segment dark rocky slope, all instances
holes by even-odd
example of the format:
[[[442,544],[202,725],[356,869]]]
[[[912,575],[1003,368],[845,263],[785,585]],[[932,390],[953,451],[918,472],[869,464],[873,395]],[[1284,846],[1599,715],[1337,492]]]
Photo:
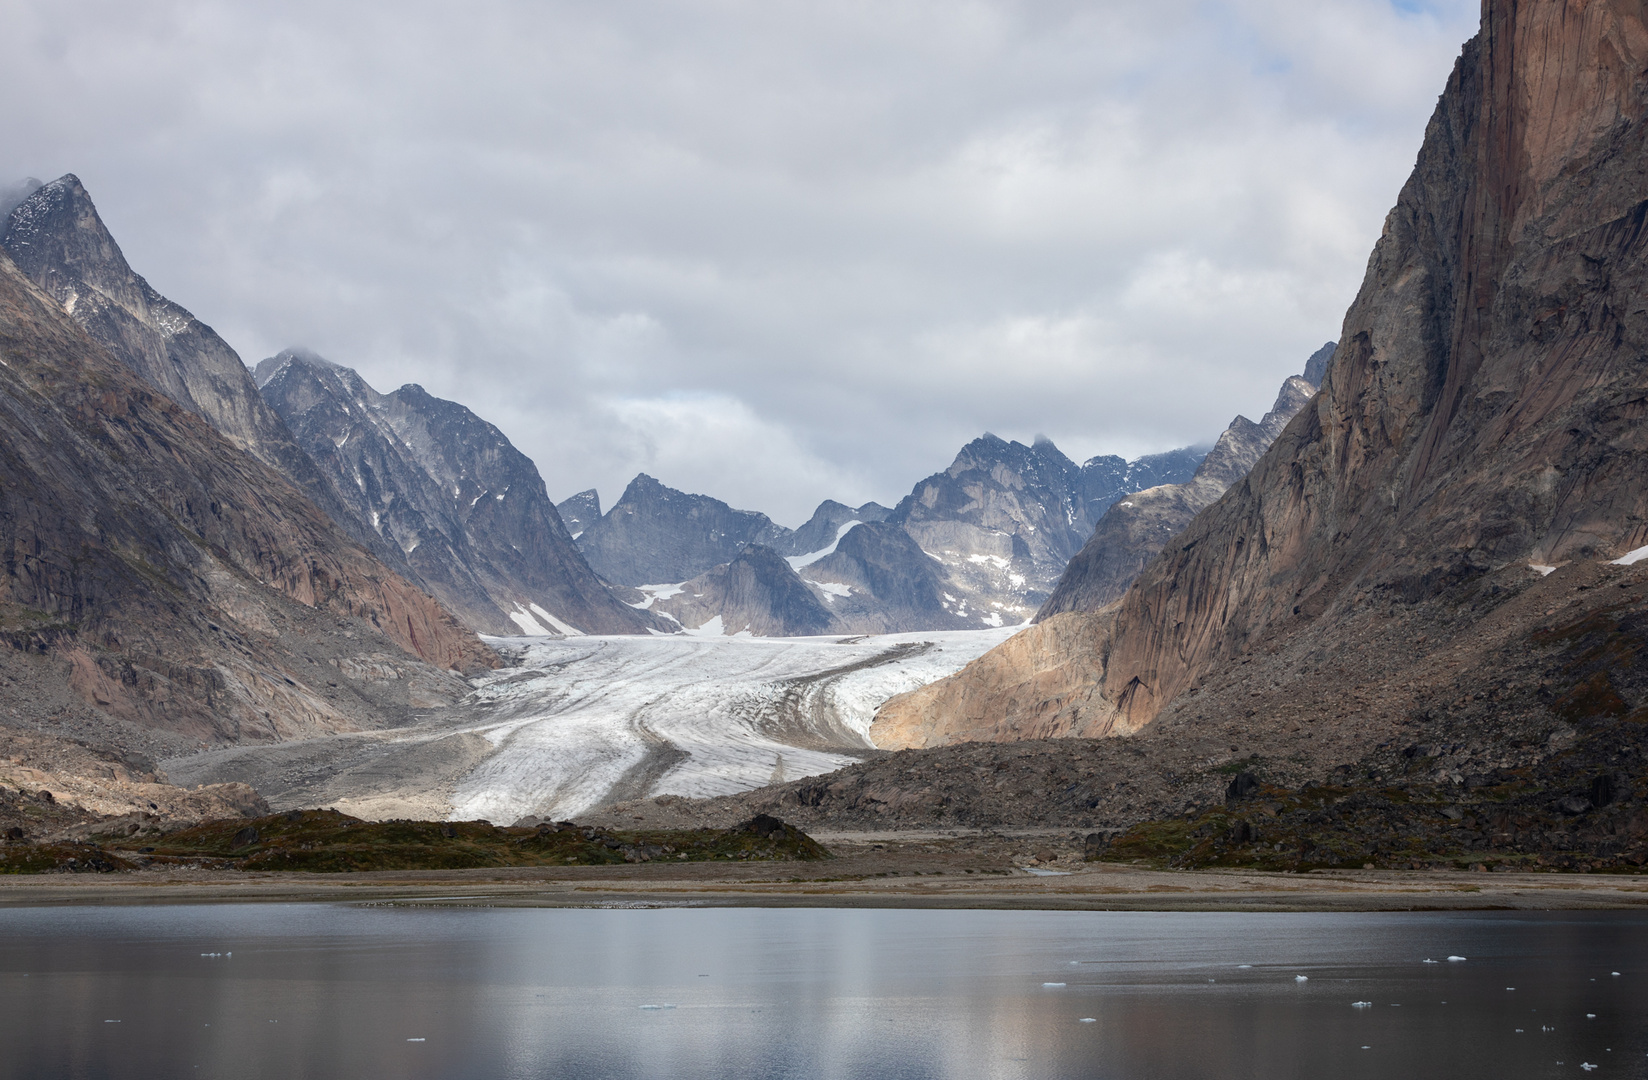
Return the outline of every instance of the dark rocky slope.
[[[1257,424],[1240,415],[1235,418],[1187,482],[1150,487],[1127,495],[1106,510],[1086,543],[1067,566],[1050,596],[1036,616],[1038,622],[1062,611],[1095,611],[1120,598],[1147,564],[1205,508],[1248,473],[1286,425],[1308,403],[1317,386],[1302,377],[1286,380],[1272,409]]]
[[[874,502],[868,502],[856,508],[831,500],[825,500],[819,506],[809,520],[791,534],[783,554],[794,557],[810,555],[830,549],[841,536],[843,527],[855,522],[872,523],[884,521],[892,511]]]
[[[1285,430],[1248,477],[1195,519],[1144,572],[1112,615],[1060,614],[1021,636],[1011,656],[989,654],[958,676],[887,704],[877,723],[894,740],[944,741],[965,728],[974,737],[1127,733],[1187,715],[1239,716],[1288,683],[1297,708],[1321,718],[1348,716],[1366,704],[1324,685],[1310,698],[1303,683],[1326,665],[1385,672],[1400,657],[1382,692],[1412,701],[1415,686],[1442,676],[1436,658],[1465,647],[1495,609],[1545,566],[1592,566],[1648,541],[1648,310],[1639,301],[1648,286],[1648,205],[1640,178],[1648,158],[1648,30],[1640,8],[1599,2],[1526,5],[1488,0],[1480,35],[1467,44],[1428,127],[1418,162],[1387,221],[1317,398]]]
[[[381,395],[353,371],[301,350],[288,350],[257,365],[260,391],[315,463],[336,481],[347,511],[400,554],[414,580],[473,628],[491,634],[570,630],[598,633],[639,633],[654,622],[614,597],[590,570],[550,501],[537,469],[498,429],[459,404],[433,397],[415,384]]]
[[[130,267],[78,178],[71,174],[22,194],[0,228],[0,244],[21,270],[61,305],[88,334],[164,395],[206,421],[234,445],[284,475],[351,536],[397,572],[407,573],[399,552],[348,511],[335,479],[319,470],[258,392],[252,376],[233,349],[210,327],[156,291]]]
[[[752,544],[779,549],[788,549],[790,531],[773,523],[765,514],[734,509],[720,500],[674,490],[645,474],[638,474],[607,513],[588,526],[577,542],[594,571],[610,582],[630,586],[684,582],[716,566],[729,562]]]
[[[406,709],[451,702],[467,688],[444,670],[476,671],[497,663],[489,650],[433,601],[355,545],[286,480],[133,374],[0,253],[0,615],[5,643],[0,720],[111,743],[157,730],[191,742],[271,739],[386,724]]]
[[[653,602],[651,610],[665,611],[684,626],[698,629],[718,618],[724,634],[749,633],[756,636],[801,636],[843,632],[844,628],[818,593],[804,584],[781,555],[769,548],[752,544],[731,561],[685,582],[681,592]]]

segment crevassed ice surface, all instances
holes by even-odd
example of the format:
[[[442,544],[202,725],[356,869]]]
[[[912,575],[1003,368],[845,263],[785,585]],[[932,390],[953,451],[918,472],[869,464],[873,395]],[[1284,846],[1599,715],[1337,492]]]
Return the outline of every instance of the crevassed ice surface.
[[[859,760],[849,751],[871,747],[867,734],[876,709],[889,698],[951,674],[1018,630],[1013,626],[997,630],[900,634],[851,639],[678,636],[659,637],[501,638],[487,640],[516,662],[480,683],[477,695],[508,718],[476,730],[498,749],[456,786],[450,817],[508,822],[529,815],[568,819],[608,799],[617,788],[635,797],[670,794],[697,797],[737,793],[769,783],[780,760],[787,780],[832,771]]]

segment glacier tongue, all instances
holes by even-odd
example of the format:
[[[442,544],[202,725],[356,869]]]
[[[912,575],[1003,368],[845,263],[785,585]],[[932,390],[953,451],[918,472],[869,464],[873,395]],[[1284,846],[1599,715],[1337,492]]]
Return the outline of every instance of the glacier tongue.
[[[508,710],[510,720],[476,729],[498,749],[457,783],[450,817],[507,823],[529,814],[551,819],[570,818],[614,799],[666,794],[701,796],[729,794],[767,784],[779,752],[789,779],[836,770],[859,759],[854,752],[870,748],[867,732],[875,710],[887,698],[950,674],[1012,634],[1013,629],[906,634],[864,638],[586,637],[564,640],[521,638],[489,639],[517,664],[488,677],[477,692],[482,700]]]

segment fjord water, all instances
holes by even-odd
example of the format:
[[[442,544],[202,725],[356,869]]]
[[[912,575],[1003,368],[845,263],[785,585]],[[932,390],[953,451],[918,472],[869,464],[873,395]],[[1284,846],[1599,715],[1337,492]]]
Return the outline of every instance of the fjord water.
[[[779,909],[560,910],[257,904],[230,906],[68,907],[0,910],[0,1074],[8,1077],[781,1078],[1603,1077],[1648,1075],[1648,918],[1632,913],[1235,914]]]

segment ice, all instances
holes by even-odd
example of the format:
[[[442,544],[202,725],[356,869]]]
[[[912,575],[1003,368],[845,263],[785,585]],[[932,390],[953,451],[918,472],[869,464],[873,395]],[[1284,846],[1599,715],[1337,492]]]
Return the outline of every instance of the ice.
[[[549,636],[552,632],[539,623],[529,611],[517,604],[515,611],[510,613],[508,617],[520,628],[524,634],[531,636]]]
[[[407,1042],[425,1042],[427,1038],[421,1037],[414,1037],[406,1039]]]
[[[685,591],[684,584],[652,584],[637,586],[638,590],[646,594],[647,598],[645,602],[631,604],[630,606],[644,610],[650,608],[655,601],[670,598]]]
[[[1589,1019],[1595,1019],[1598,1014],[1592,1013],[1587,1013],[1586,1016]]]
[[[460,729],[485,737],[497,750],[456,783],[449,814],[453,819],[511,822],[529,814],[554,820],[573,817],[600,803],[629,771],[650,762],[655,773],[635,795],[712,796],[739,792],[767,784],[779,753],[789,780],[829,772],[860,760],[853,752],[871,748],[868,731],[876,709],[889,698],[948,676],[1019,629],[899,634],[850,639],[728,637],[717,620],[712,632],[657,636],[488,638],[519,665],[491,673],[478,682],[476,694],[488,718]]]
[[[1529,567],[1543,576],[1548,576],[1558,568],[1551,565],[1529,563]]]
[[[839,543],[851,529],[862,523],[857,520],[852,520],[840,526],[833,541],[827,547],[800,556],[788,557],[787,561],[792,568],[797,571],[835,552]]]
[[[1352,1003],[1352,1007],[1357,1008],[1370,1008],[1373,1004],[1369,1001],[1357,1001]]]
[[[1301,982],[1308,981],[1308,976],[1304,975],[1299,975],[1295,976],[1295,982]]]
[[[1434,964],[1439,963],[1433,959],[1428,958],[1421,962],[1427,964]]]
[[[1084,1023],[1095,1023],[1097,1018],[1082,1018],[1077,1022]]]
[[[1588,1071],[1592,1071],[1598,1068],[1599,1066],[1595,1064],[1582,1062],[1580,1067],[1584,1070]]]
[[[1064,988],[1067,984],[1063,982],[1045,982],[1041,985],[1045,988]]]
[[[649,1004],[639,1006],[639,1009],[645,1011],[658,1011],[676,1009],[675,1004]]]
[[[848,597],[852,595],[852,587],[838,583],[813,581],[809,579],[804,579],[810,584],[816,587],[826,594],[825,599],[832,603],[834,597]]]
[[[1612,561],[1612,565],[1629,566],[1648,558],[1648,545],[1634,549],[1618,559]]]
[[[584,632],[559,619],[536,603],[529,603],[529,607],[532,612],[549,623],[559,633],[570,636],[581,636]]]
[[[1467,958],[1463,956],[1455,955],[1451,955],[1446,958],[1450,962],[1464,962]]]

